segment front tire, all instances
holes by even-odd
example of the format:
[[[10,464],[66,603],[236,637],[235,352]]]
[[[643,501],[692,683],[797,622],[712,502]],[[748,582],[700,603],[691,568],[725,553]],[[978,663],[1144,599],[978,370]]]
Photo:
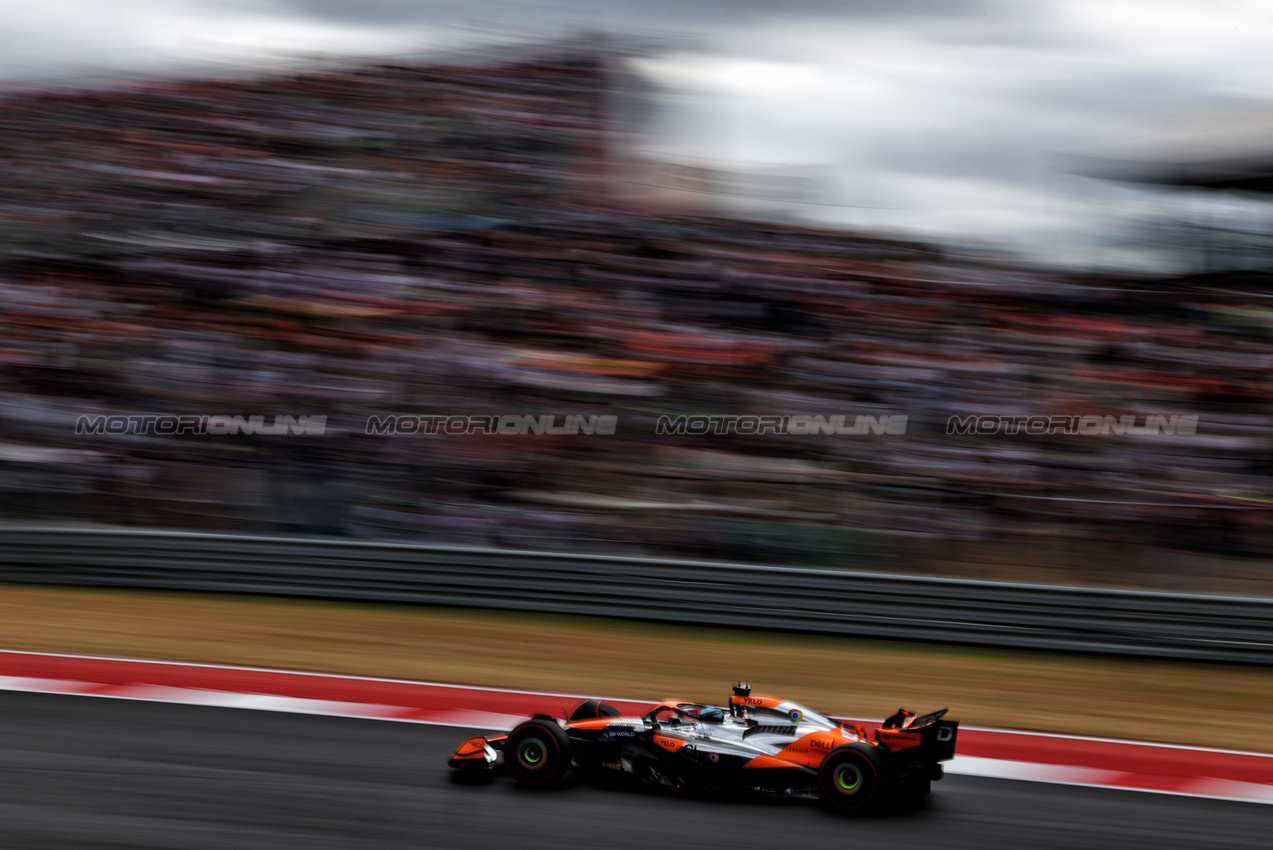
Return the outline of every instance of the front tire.
[[[504,750],[505,765],[510,775],[520,784],[543,787],[559,783],[571,767],[570,740],[565,731],[554,722],[533,719],[524,722],[515,728],[506,740]]]
[[[825,801],[836,810],[861,812],[871,809],[881,801],[881,783],[878,756],[868,747],[846,745],[833,750],[823,761],[819,771],[819,786]]]

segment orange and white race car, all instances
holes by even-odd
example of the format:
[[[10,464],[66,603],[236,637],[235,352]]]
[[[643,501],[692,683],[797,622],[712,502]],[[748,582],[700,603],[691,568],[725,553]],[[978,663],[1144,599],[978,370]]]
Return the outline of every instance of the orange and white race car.
[[[503,736],[469,738],[451,755],[449,766],[466,772],[495,769],[501,754],[508,773],[521,784],[547,786],[559,783],[573,766],[592,774],[622,777],[640,784],[671,789],[735,792],[822,800],[839,811],[866,811],[887,802],[921,800],[934,780],[943,778],[941,762],[953,758],[959,722],[944,719],[946,708],[920,716],[901,708],[870,734],[866,727],[829,718],[785,699],[752,695],[749,685],[736,685],[727,707],[667,700],[642,716],[627,716],[602,701],[586,700],[564,721],[537,714]]]

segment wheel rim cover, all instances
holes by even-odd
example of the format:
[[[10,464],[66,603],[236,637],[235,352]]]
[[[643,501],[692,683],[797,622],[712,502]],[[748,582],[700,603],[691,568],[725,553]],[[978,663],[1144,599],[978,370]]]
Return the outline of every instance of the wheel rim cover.
[[[844,765],[837,769],[835,776],[836,785],[841,793],[853,794],[861,790],[863,777],[860,769],[855,765]]]
[[[532,769],[540,767],[546,758],[546,748],[543,742],[537,738],[531,738],[521,743],[518,752],[519,761],[525,766]]]

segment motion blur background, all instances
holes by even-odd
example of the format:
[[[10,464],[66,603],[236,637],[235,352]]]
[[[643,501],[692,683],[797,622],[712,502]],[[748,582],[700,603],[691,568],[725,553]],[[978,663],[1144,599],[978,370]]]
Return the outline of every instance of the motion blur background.
[[[369,3],[297,3],[53,5],[14,13],[0,64],[7,81],[0,128],[0,522],[77,522],[835,566],[927,574],[1266,594],[1273,527],[1268,377],[1273,364],[1268,183],[1273,164],[1266,9],[1223,3],[1196,14],[1190,4],[723,4],[659,4],[497,5]],[[905,435],[658,435],[659,415],[905,415]],[[617,415],[614,435],[375,434],[364,426],[371,415]],[[76,434],[84,415],[326,415],[324,435]],[[950,416],[1197,416],[1195,434],[948,434]]]

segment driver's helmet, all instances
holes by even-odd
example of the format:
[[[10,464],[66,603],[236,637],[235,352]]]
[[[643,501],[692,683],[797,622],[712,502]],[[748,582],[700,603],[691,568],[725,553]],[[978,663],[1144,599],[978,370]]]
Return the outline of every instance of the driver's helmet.
[[[698,719],[703,722],[710,723],[723,723],[724,719],[724,712],[719,708],[713,707],[709,707],[701,710],[698,715]]]

